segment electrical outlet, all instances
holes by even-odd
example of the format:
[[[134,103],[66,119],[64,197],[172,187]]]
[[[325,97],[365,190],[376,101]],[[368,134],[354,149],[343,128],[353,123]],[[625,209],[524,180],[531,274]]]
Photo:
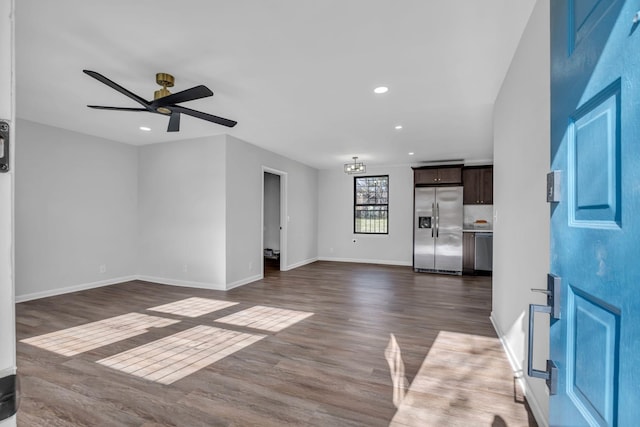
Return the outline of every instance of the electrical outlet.
[[[99,266],[98,270],[100,274],[106,273],[107,268],[106,265],[107,264],[103,264]]]
[[[250,272],[253,268],[253,264],[250,260],[249,265],[249,270]]]
[[[329,252],[332,253],[334,252],[334,248],[329,248]]]

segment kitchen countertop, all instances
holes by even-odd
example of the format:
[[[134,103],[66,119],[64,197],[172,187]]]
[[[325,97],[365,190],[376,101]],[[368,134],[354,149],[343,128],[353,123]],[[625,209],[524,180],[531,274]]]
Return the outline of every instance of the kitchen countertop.
[[[470,226],[464,225],[462,231],[466,233],[493,233],[493,230],[490,228],[483,228]]]

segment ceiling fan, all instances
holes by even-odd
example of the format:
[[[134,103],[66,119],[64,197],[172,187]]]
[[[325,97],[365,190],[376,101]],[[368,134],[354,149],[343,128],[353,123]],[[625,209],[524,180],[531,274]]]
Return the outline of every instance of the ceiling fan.
[[[148,101],[121,86],[99,73],[89,70],[83,70],[83,72],[110,87],[141,104],[145,108],[115,107],[92,105],[88,105],[89,108],[108,110],[127,111],[145,111],[170,116],[167,132],[175,132],[179,131],[180,125],[180,115],[184,114],[228,127],[234,127],[238,122],[181,106],[177,104],[193,100],[212,96],[213,92],[204,85],[200,85],[177,93],[171,94],[167,88],[174,86],[174,77],[166,73],[156,73],[156,81],[162,88],[154,92],[154,101]]]

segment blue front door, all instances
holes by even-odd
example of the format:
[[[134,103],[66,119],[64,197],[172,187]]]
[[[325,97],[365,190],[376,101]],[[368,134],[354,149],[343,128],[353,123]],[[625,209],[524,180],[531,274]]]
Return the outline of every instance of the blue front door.
[[[551,204],[551,272],[562,279],[561,319],[551,321],[550,358],[559,368],[557,394],[550,396],[550,426],[640,426],[640,30],[638,26],[640,0],[551,0],[551,169],[561,171],[561,202]]]

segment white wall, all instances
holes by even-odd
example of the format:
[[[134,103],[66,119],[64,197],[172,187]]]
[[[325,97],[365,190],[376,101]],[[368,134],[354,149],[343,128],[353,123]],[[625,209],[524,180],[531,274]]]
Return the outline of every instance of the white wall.
[[[265,171],[264,179],[264,248],[269,248],[275,250],[280,250],[280,176]]]
[[[214,289],[224,289],[226,284],[225,247],[226,234],[225,229],[226,196],[225,189],[225,137],[223,135],[193,140],[140,146],[138,167],[139,181],[139,202],[137,215],[139,231],[139,256],[138,273],[143,279],[168,284],[193,286]]]
[[[20,142],[17,155],[20,166],[16,171],[16,294],[19,301],[125,280],[136,274],[137,148],[132,146],[18,119],[16,127],[16,137]],[[101,273],[100,266],[104,266],[105,271]]]
[[[18,128],[21,145],[18,159],[23,165],[17,178],[16,225],[16,290],[20,301],[139,278],[160,283],[218,289],[225,289],[256,280],[262,276],[262,192],[263,166],[286,172],[287,191],[282,197],[288,199],[287,241],[279,244],[289,249],[283,268],[288,269],[317,260],[318,177],[317,170],[226,135],[191,140],[135,147],[27,121],[19,120]],[[243,164],[244,168],[229,167],[238,164]]]
[[[492,319],[503,339],[515,367],[524,371],[525,392],[539,423],[544,426],[548,417],[548,397],[544,381],[526,377],[528,303],[546,303],[545,296],[532,294],[530,288],[545,288],[549,262],[549,207],[545,200],[546,174],[549,169],[550,62],[549,55],[549,0],[538,0],[496,102],[494,113],[494,205],[496,216],[494,223],[494,254]],[[534,361],[537,369],[543,369],[548,355],[548,316],[536,318],[536,329]]]
[[[227,256],[227,289],[262,277],[261,265],[263,260],[262,235],[262,191],[263,167],[286,172],[287,192],[282,197],[286,198],[288,222],[282,226],[286,227],[287,242],[281,243],[287,254],[281,259],[281,269],[289,269],[317,260],[318,200],[318,170],[273,153],[233,137],[227,135],[226,157],[228,166],[226,172],[227,212],[226,222],[227,238],[226,252]]]
[[[16,359],[15,350],[14,279],[14,169],[0,175],[0,378],[15,373]],[[14,2],[10,0],[0,0],[0,119],[8,121],[11,126],[10,139],[15,141],[13,129],[15,122],[14,39]],[[17,419],[13,416],[0,422],[3,427],[14,427]],[[12,149],[11,158],[15,157]]]
[[[319,257],[324,260],[345,261],[405,265],[412,265],[413,241],[413,171],[410,166],[400,166],[375,167],[367,166],[366,176],[377,175],[389,175],[389,235],[376,235],[354,234],[353,230],[354,188],[354,176],[345,174],[342,169],[320,170],[319,193],[319,225],[318,229]]]

